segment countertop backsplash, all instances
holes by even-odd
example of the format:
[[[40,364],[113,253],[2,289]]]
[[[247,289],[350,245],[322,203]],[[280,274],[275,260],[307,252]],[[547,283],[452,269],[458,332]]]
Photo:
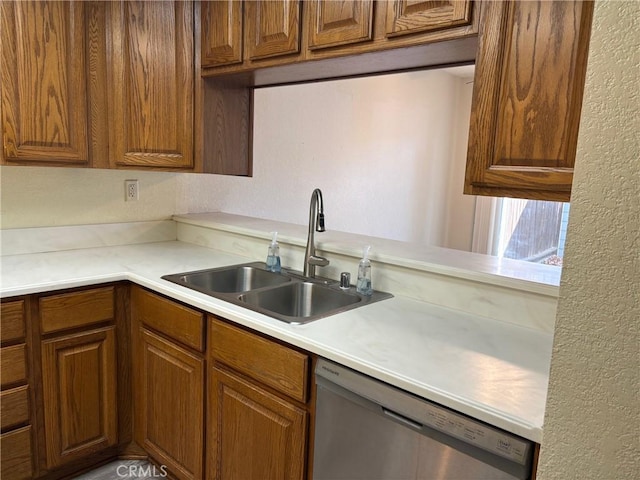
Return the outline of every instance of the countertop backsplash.
[[[373,288],[465,312],[552,333],[554,326],[560,274],[560,268],[442,248],[419,245],[327,230],[314,236],[319,253],[330,260],[330,266],[317,269],[317,275],[338,280],[342,271],[349,271],[355,279],[363,245],[372,245],[371,253]],[[207,247],[256,260],[265,260],[272,231],[277,231],[282,265],[298,270],[302,269],[308,227],[292,224],[223,213],[174,215],[177,226],[177,240]]]
[[[328,230],[316,236],[316,245],[319,252],[330,260],[330,266],[318,268],[318,276],[339,279],[341,272],[346,271],[355,279],[363,245],[372,245],[371,255],[374,289],[380,290],[445,307],[550,333],[554,327],[560,272],[559,268],[436,247],[413,244]],[[2,256],[178,240],[243,257],[248,261],[265,260],[271,232],[278,231],[282,266],[302,270],[307,227],[298,225],[218,212],[197,214],[177,215],[172,220],[0,230]]]

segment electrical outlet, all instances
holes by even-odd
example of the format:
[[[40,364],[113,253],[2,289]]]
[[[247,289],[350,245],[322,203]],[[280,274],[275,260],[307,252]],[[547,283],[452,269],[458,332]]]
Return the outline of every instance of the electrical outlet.
[[[137,201],[139,197],[139,183],[137,179],[132,180],[125,180],[125,201]]]

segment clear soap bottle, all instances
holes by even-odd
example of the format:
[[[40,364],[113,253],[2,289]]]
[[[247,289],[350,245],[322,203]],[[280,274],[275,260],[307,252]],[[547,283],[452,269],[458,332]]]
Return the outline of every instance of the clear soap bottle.
[[[277,240],[277,232],[273,232],[272,240],[270,245],[269,245],[267,258],[266,263],[267,270],[273,272],[281,272],[281,263],[279,253],[279,246]]]
[[[370,246],[366,246],[363,250],[363,257],[359,263],[358,270],[358,275],[356,287],[357,292],[363,295],[370,296],[373,292],[371,277],[371,264],[368,258]]]

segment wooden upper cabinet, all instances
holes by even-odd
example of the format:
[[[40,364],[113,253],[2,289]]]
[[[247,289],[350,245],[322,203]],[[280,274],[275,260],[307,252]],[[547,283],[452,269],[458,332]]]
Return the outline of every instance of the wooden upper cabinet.
[[[268,1],[247,1],[245,7],[245,26],[247,30],[248,58],[253,60],[300,52],[300,11],[301,5],[299,0],[270,0]]]
[[[26,164],[56,164],[76,166],[85,166],[88,162],[87,119],[87,103],[85,41],[86,29],[83,2],[19,1],[1,2],[1,91],[3,147],[3,163]]]
[[[569,201],[584,84],[593,7],[592,1],[541,1],[486,2],[487,11],[481,26],[473,95],[465,187],[464,193],[564,201]]]
[[[309,49],[316,49],[372,40],[373,0],[360,0],[328,1],[314,0],[308,4],[310,9],[309,42]]]
[[[201,33],[202,55],[202,66],[207,67],[228,65],[242,62],[243,34],[242,22],[243,2],[236,0],[212,0],[201,2]]]
[[[127,1],[110,3],[110,37],[111,41],[110,58],[111,72],[109,125],[110,161],[112,166],[157,167],[175,169],[188,169],[194,166],[194,28],[193,1],[165,1],[159,2]]]
[[[472,20],[471,14],[472,0],[396,0],[386,2],[386,37],[392,37],[414,33],[466,25],[470,24]]]

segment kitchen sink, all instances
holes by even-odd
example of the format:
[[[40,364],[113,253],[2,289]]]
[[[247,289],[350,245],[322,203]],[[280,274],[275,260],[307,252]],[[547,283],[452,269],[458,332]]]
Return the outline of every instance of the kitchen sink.
[[[362,301],[361,296],[333,289],[324,285],[303,281],[289,284],[266,290],[254,291],[244,294],[239,297],[241,301],[254,307],[258,310],[276,313],[283,316],[302,319],[319,316],[335,310],[339,311],[344,308]]]
[[[284,269],[278,273],[268,271],[264,262],[253,262],[245,264],[167,275],[161,278],[177,284],[292,324],[300,324],[339,313],[392,297],[390,293],[375,291],[370,297],[358,294],[353,286],[348,289],[341,289],[336,281],[319,278],[309,278],[296,271]]]
[[[163,278],[190,288],[207,293],[211,292],[222,293],[244,292],[266,287],[279,285],[291,281],[291,278],[260,268],[261,264],[254,265],[251,264],[228,267],[224,267],[162,277]]]

